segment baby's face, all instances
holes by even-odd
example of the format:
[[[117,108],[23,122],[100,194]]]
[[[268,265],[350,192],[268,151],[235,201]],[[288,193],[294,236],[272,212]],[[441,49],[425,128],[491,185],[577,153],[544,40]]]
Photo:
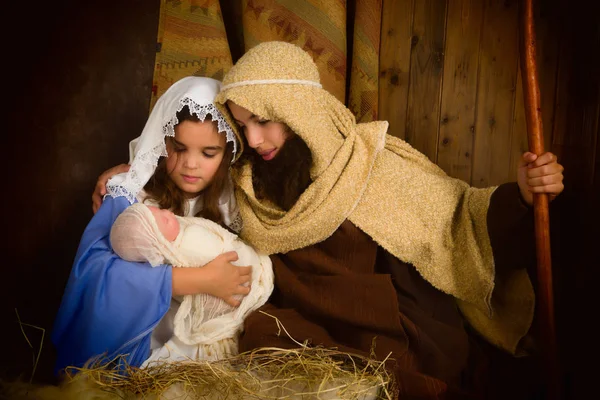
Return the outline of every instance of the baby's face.
[[[171,242],[174,241],[179,233],[180,228],[179,223],[175,215],[171,211],[164,209],[160,209],[153,206],[148,207],[154,216],[159,229],[166,239]]]

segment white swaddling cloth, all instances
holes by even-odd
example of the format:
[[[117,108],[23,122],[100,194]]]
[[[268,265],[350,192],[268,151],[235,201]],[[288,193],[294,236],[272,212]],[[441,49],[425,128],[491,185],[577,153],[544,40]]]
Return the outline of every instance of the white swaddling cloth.
[[[221,299],[206,294],[188,295],[182,297],[180,306],[174,318],[174,336],[161,348],[154,350],[144,365],[156,360],[205,359],[218,359],[237,354],[238,350],[238,336],[243,328],[243,322],[247,315],[266,303],[273,289],[273,277],[272,264],[269,257],[258,253],[235,235],[219,225],[209,220],[195,217],[176,217],[180,225],[180,231],[175,241],[170,242],[162,235],[151,212],[145,204],[136,203],[126,209],[115,221],[111,230],[110,240],[114,250],[121,258],[131,261],[147,261],[156,266],[167,263],[179,267],[200,267],[206,264],[222,253],[229,251],[236,251],[239,259],[232,264],[240,266],[252,265],[251,290],[249,294],[241,299],[240,307],[231,307]]]

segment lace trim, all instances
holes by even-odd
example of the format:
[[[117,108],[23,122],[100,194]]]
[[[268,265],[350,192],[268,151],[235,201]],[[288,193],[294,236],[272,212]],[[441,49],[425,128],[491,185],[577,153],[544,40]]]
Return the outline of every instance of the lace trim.
[[[132,205],[136,196],[140,191],[145,183],[138,175],[137,171],[143,171],[148,167],[154,170],[156,167],[161,156],[166,157],[167,153],[165,141],[161,140],[159,144],[146,152],[136,154],[130,169],[123,182],[113,183],[109,182],[107,185],[107,193],[113,197],[125,196]],[[177,112],[181,111],[183,107],[188,106],[190,113],[196,115],[202,123],[210,113],[212,121],[216,121],[219,133],[226,132],[226,142],[233,142],[233,152],[232,163],[237,152],[237,144],[233,130],[218,109],[212,103],[206,104],[199,104],[189,97],[185,97],[180,100]],[[177,116],[173,114],[173,117],[165,123],[162,128],[163,136],[175,137],[175,127],[179,122]]]
[[[131,192],[126,189],[121,185],[117,184],[113,184],[107,183],[106,187],[107,189],[107,195],[109,195],[114,198],[121,197],[126,197],[130,204],[132,204],[135,202],[136,198],[135,196],[131,194]]]
[[[191,114],[195,114],[203,123],[206,117],[206,116],[210,114],[213,121],[216,121],[218,125],[218,133],[225,132],[226,134],[226,142],[233,142],[233,160],[237,152],[237,144],[234,132],[218,109],[212,103],[206,104],[197,104],[190,98],[186,97],[181,99],[177,112],[181,111],[187,105]],[[174,127],[179,123],[177,116],[175,114],[163,127],[163,134],[171,137],[175,135]],[[166,156],[166,146],[162,142],[164,149],[164,156]]]

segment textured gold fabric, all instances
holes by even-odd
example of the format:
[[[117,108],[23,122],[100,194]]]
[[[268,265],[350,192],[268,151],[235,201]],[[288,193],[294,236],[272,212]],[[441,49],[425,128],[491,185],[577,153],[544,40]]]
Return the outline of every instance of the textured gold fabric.
[[[380,245],[401,260],[414,265],[421,275],[436,288],[457,298],[461,309],[474,327],[493,343],[515,353],[519,341],[529,329],[533,315],[534,297],[532,287],[525,272],[519,273],[512,280],[505,280],[494,292],[495,280],[494,262],[486,221],[490,198],[495,188],[476,189],[460,180],[449,177],[438,167],[404,141],[386,134],[388,123],[382,121],[357,124],[352,113],[327,91],[310,85],[277,83],[251,84],[255,80],[295,79],[319,82],[318,70],[311,57],[299,47],[285,42],[265,42],[248,51],[224,77],[224,88],[215,100],[219,103],[234,102],[262,118],[285,123],[306,142],[313,155],[311,174],[313,182],[288,213],[258,200],[253,191],[250,164],[236,166],[233,176],[238,190],[236,194],[244,223],[241,236],[258,250],[270,254],[287,252],[317,243],[329,237],[347,218]],[[246,82],[227,90],[227,84]]]

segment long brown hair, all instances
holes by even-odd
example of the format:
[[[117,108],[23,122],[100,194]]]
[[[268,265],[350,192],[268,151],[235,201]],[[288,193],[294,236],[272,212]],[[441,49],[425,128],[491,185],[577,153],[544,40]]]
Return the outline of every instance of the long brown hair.
[[[253,187],[258,199],[268,199],[285,211],[289,211],[312,182],[310,175],[310,170],[312,163],[312,153],[304,141],[286,125],[284,126],[288,136],[284,144],[275,158],[265,162],[255,150],[246,145],[241,159],[238,164],[251,162]]]
[[[161,209],[170,209],[175,215],[184,216],[187,211],[187,199],[185,195],[170,178],[166,165],[167,157],[161,157],[158,162],[157,166],[153,175],[144,187],[147,197],[157,203]],[[223,225],[223,217],[218,207],[219,203],[219,199],[228,182],[229,167],[233,158],[233,142],[227,142],[224,151],[223,158],[210,184],[202,191],[203,197],[203,209],[194,216],[206,218]],[[189,108],[186,106],[176,114],[179,123],[186,121],[200,122],[197,116],[189,112]],[[212,121],[208,115],[204,121]],[[174,140],[170,137],[166,137],[165,140]],[[212,122],[215,128],[217,127],[216,122]]]

